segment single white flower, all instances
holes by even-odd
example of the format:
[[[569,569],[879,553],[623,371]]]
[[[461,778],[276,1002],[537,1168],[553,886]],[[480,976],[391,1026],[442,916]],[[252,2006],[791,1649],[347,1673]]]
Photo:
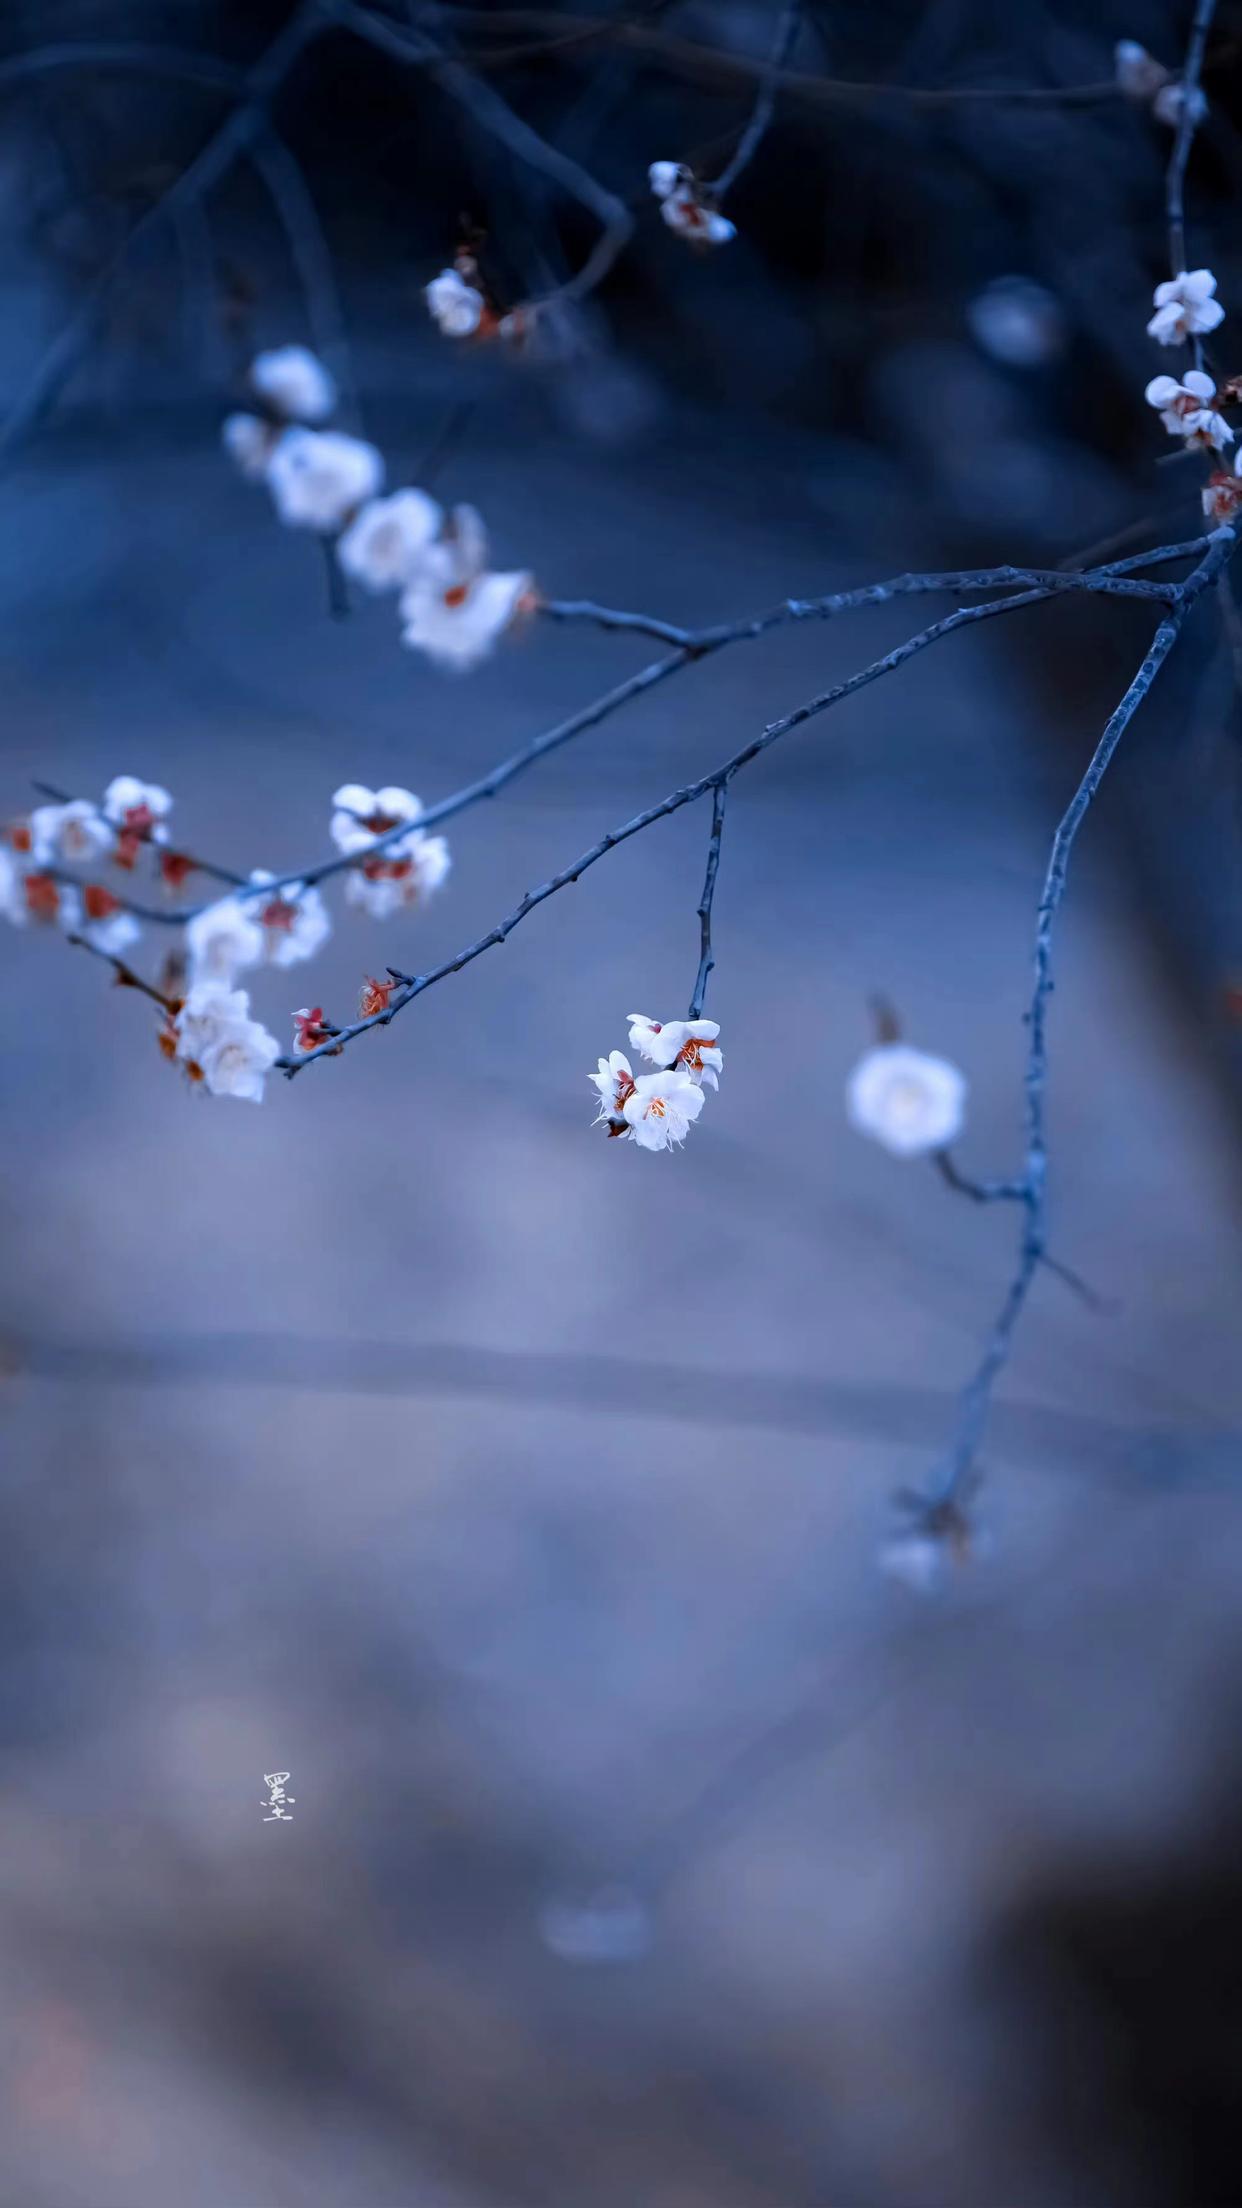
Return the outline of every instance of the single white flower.
[[[207,907],[186,924],[185,939],[191,985],[204,984],[229,985],[239,971],[259,963],[264,957],[265,937],[251,910],[235,897],[227,896]]]
[[[265,1078],[279,1054],[279,1044],[261,1024],[249,1017],[249,999],[245,990],[232,990],[211,981],[192,986],[174,1023],[177,1038],[176,1055],[195,1079],[201,1079],[211,1094],[261,1102]]]
[[[331,799],[334,809],[330,825],[331,838],[340,852],[351,855],[367,850],[376,840],[406,822],[413,828],[423,812],[422,799],[401,786],[386,786],[376,790],[357,783],[340,786]],[[397,836],[384,848],[388,856],[398,856],[408,848],[412,838]]]
[[[1184,85],[1178,80],[1166,84],[1157,93],[1153,103],[1153,113],[1157,119],[1173,130],[1179,128],[1186,97]],[[1208,110],[1207,98],[1200,86],[1191,89],[1190,110],[1193,123],[1196,127],[1204,120]]]
[[[445,838],[414,830],[410,837],[397,838],[400,856],[392,856],[390,848],[364,859],[346,875],[346,901],[363,909],[373,919],[384,920],[405,909],[424,903],[442,886],[452,866],[449,848]]]
[[[36,867],[24,867],[5,850],[0,849],[0,911],[15,925],[24,925],[28,919],[47,926],[57,926],[69,933],[78,933],[82,914],[81,893],[76,885],[59,881],[51,874]]]
[[[256,482],[265,479],[275,444],[280,433],[273,425],[248,412],[233,412],[226,417],[222,425],[221,436],[225,450],[246,480]]]
[[[279,517],[286,526],[311,529],[325,535],[338,533],[382,485],[384,464],[375,446],[343,433],[292,428],[279,437],[266,472]]]
[[[723,1057],[718,1045],[719,1023],[702,1019],[658,1023],[638,1014],[630,1014],[629,1046],[653,1064],[663,1068],[676,1067],[688,1073],[697,1084],[718,1088],[718,1076],[723,1066]]]
[[[1218,450],[1233,442],[1234,432],[1213,405],[1216,387],[1212,378],[1202,371],[1189,368],[1180,382],[1167,375],[1156,376],[1144,389],[1147,403],[1160,411],[1161,420],[1169,434],[1184,437]]]
[[[714,247],[729,241],[736,235],[735,225],[716,210],[702,201],[693,182],[680,182],[661,202],[661,213],[667,225],[694,245]]]
[[[909,1157],[945,1149],[957,1136],[962,1128],[967,1084],[961,1072],[949,1062],[897,1043],[879,1045],[866,1053],[851,1074],[847,1090],[848,1114],[854,1126],[898,1156]]]
[[[651,190],[660,201],[666,200],[687,174],[679,162],[665,160],[651,163],[647,172]]]
[[[486,528],[476,510],[466,505],[455,507],[440,541],[428,549],[419,570],[400,600],[404,643],[424,652],[435,664],[457,671],[467,671],[487,656],[514,617],[532,584],[529,572],[491,572],[487,566],[489,546]]]
[[[156,840],[165,840],[166,832],[160,833],[159,826],[171,809],[173,800],[166,789],[128,775],[113,777],[104,793],[102,808],[105,818],[119,830],[149,835]]]
[[[598,1092],[600,1102],[594,1125],[606,1121],[612,1135],[623,1136],[629,1131],[624,1116],[624,1106],[635,1087],[631,1064],[622,1053],[614,1050],[607,1058],[599,1057],[597,1072],[586,1077]]]
[[[1186,342],[1192,335],[1208,333],[1224,320],[1224,311],[1215,297],[1216,279],[1210,270],[1203,268],[1181,273],[1156,287],[1154,295],[1155,312],[1147,325],[1148,334],[1163,345]]]
[[[676,1069],[668,1069],[637,1078],[622,1107],[630,1139],[644,1149],[658,1151],[680,1145],[703,1108],[703,1091],[688,1074]]]
[[[309,425],[318,425],[330,416],[337,402],[337,387],[330,372],[314,353],[299,345],[289,345],[259,353],[250,366],[249,377],[252,388],[271,410],[286,421]]]
[[[424,287],[424,294],[430,313],[443,334],[455,338],[468,337],[477,331],[486,309],[486,303],[483,293],[466,281],[456,268],[447,268]]]
[[[298,882],[286,884],[269,899],[246,899],[246,911],[261,931],[265,956],[268,962],[282,968],[313,958],[331,933],[331,916],[317,887]],[[250,880],[259,885],[275,878],[265,869],[252,870]]]
[[[1170,81],[1171,71],[1160,63],[1136,40],[1122,38],[1115,45],[1116,80],[1119,88],[1127,97],[1140,101],[1150,101]]]
[[[32,856],[38,865],[84,863],[112,849],[114,841],[113,829],[94,804],[86,800],[74,800],[63,803],[50,804],[34,808],[29,821]]]
[[[421,491],[410,488],[364,504],[341,538],[337,550],[342,568],[367,589],[376,593],[403,588],[411,581],[442,523],[442,510],[436,502]]]

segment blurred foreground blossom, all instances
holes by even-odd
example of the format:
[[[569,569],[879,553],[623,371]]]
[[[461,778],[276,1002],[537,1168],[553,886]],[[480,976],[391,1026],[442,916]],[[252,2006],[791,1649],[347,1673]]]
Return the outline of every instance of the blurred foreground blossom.
[[[472,507],[458,506],[439,542],[429,548],[422,565],[400,600],[404,644],[422,652],[436,664],[453,671],[466,672],[488,656],[531,592],[532,579],[528,571],[494,572],[487,567],[489,541],[482,519]]]
[[[221,436],[224,449],[247,481],[260,482],[264,480],[280,432],[270,423],[251,413],[236,411],[229,414],[222,423]]]
[[[736,235],[735,226],[713,206],[690,170],[683,165],[669,161],[657,161],[650,165],[648,172],[651,189],[659,201],[664,221],[675,231],[697,245],[716,246],[729,241]]]
[[[1213,472],[1200,494],[1205,516],[1217,526],[1228,525],[1235,520],[1242,505],[1242,483],[1239,479],[1238,469],[1242,466],[1242,455],[1238,457],[1234,472],[1219,470]]]
[[[193,1081],[203,1083],[211,1094],[257,1102],[263,1099],[265,1079],[280,1052],[277,1041],[261,1024],[250,1017],[248,994],[243,990],[231,990],[213,981],[193,985],[173,1023],[176,1056]]]
[[[82,891],[82,918],[78,929],[87,942],[106,956],[114,957],[133,946],[141,936],[141,928],[135,916],[124,910],[116,896],[105,887],[89,882]]]
[[[287,430],[277,442],[268,466],[267,479],[280,518],[287,526],[312,529],[323,535],[334,535],[347,525],[363,505],[378,492],[383,482],[384,463],[375,446],[341,432],[294,429]]]
[[[114,777],[103,794],[103,815],[117,832],[113,856],[118,865],[132,869],[143,842],[163,843],[168,839],[165,821],[173,802],[170,793],[161,786],[147,783],[128,775]]]
[[[318,888],[298,882],[285,884],[268,900],[256,899],[248,903],[248,910],[261,931],[265,956],[269,963],[284,968],[313,957],[330,935],[332,926],[330,915]],[[250,875],[251,883],[264,884],[275,879],[267,870],[255,869]]]
[[[442,512],[437,502],[415,488],[406,488],[383,498],[373,499],[363,506],[340,539],[337,552],[344,571],[374,594],[403,588],[410,583],[441,526]]]
[[[1224,310],[1215,298],[1216,278],[1210,270],[1201,268],[1183,272],[1156,286],[1153,303],[1156,310],[1147,325],[1147,333],[1161,344],[1168,345],[1186,342],[1192,336],[1210,332],[1224,320]]]
[[[283,421],[313,426],[323,423],[332,413],[337,403],[337,389],[333,377],[317,356],[303,346],[294,344],[259,353],[250,366],[249,381],[256,395]]]
[[[455,266],[444,270],[423,288],[429,312],[443,334],[455,338],[463,338],[475,334],[479,329],[486,311],[486,301],[482,292],[467,280]]]
[[[969,303],[966,317],[975,340],[989,356],[1010,366],[1035,367],[1055,359],[1064,351],[1067,332],[1062,308],[1053,294],[1035,281],[1021,276],[1004,276],[993,281]]]
[[[867,1052],[852,1072],[847,1089],[848,1114],[855,1128],[900,1157],[924,1155],[946,1148],[962,1130],[967,1083],[959,1069],[947,1061],[899,1043],[885,1043]]]
[[[114,842],[113,829],[95,805],[85,799],[36,807],[29,820],[32,856],[38,864],[58,863],[65,864],[86,862],[111,850]]]
[[[215,901],[189,921],[184,932],[191,984],[230,984],[238,972],[260,963],[264,955],[264,937],[251,908],[232,896]]]

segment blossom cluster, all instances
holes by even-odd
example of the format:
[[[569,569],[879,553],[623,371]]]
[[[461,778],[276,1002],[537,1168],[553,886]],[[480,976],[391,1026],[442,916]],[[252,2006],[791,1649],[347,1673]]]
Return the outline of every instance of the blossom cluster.
[[[663,219],[676,234],[698,247],[715,247],[730,241],[736,234],[735,227],[715,206],[708,190],[687,166],[663,159],[650,164],[648,175],[652,191],[659,202]]]
[[[598,1093],[599,1103],[595,1124],[605,1124],[610,1138],[620,1137],[652,1152],[679,1147],[703,1108],[705,1086],[716,1090],[723,1065],[718,1023],[698,1018],[660,1023],[638,1013],[630,1014],[629,1043],[632,1051],[659,1070],[635,1076],[630,1061],[619,1050],[599,1059],[597,1072],[587,1077]]]
[[[248,380],[256,410],[229,414],[222,429],[225,447],[247,479],[267,485],[282,524],[320,535],[346,575],[371,594],[398,593],[402,641],[443,668],[464,672],[486,657],[523,608],[533,603],[532,578],[527,571],[498,572],[490,568],[487,530],[474,508],[460,504],[447,513],[423,490],[406,486],[384,495],[385,464],[377,447],[355,436],[322,427],[337,405],[337,389],[326,367],[304,348],[292,346],[256,357]]]
[[[1178,378],[1163,373],[1147,383],[1145,396],[1169,434],[1182,439],[1185,449],[1220,454],[1235,442],[1235,432],[1222,411],[1242,400],[1242,377],[1231,377],[1219,386],[1203,366],[1191,366]],[[1201,338],[1220,327],[1225,311],[1216,297],[1216,278],[1208,268],[1181,272],[1156,286],[1147,334],[1162,345],[1198,345]],[[1215,468],[1200,492],[1207,519],[1217,525],[1233,523],[1242,507],[1242,453],[1232,468]]]
[[[472,247],[464,244],[457,252],[452,262],[424,287],[424,297],[430,314],[442,335],[454,340],[486,340],[498,337],[510,344],[520,343],[529,333],[534,309],[520,306],[503,312],[487,285]]]
[[[189,862],[168,848],[167,817],[173,802],[168,790],[123,774],[111,780],[100,802],[77,800],[46,803],[0,830],[0,913],[16,926],[31,921],[53,925],[81,937],[106,955],[115,955],[137,940],[140,930],[137,920],[125,910],[121,899],[100,882],[77,882],[63,871],[69,866],[108,862],[129,873],[144,845],[154,847],[160,876],[171,887],[182,881]]]

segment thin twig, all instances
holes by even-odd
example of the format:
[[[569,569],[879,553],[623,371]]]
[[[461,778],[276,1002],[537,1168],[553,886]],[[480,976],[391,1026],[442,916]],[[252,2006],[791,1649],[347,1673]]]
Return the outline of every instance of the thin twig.
[[[719,864],[728,786],[728,778],[723,778],[714,786],[712,820],[704,885],[697,911],[700,922],[700,961],[687,1017],[690,1021],[698,1020],[702,1014],[708,978],[715,964],[712,942],[711,921]]]
[[[1184,186],[1190,150],[1197,128],[1200,81],[1207,38],[1215,12],[1216,0],[1197,0],[1193,22],[1180,82],[1181,104],[1166,176],[1166,210],[1171,268],[1175,276],[1186,269]]]
[[[770,56],[761,81],[751,117],[731,160],[709,189],[713,200],[721,202],[755,155],[772,121],[780,77],[792,49],[800,12],[800,0],[786,0],[778,24]]]
[[[82,948],[92,956],[109,965],[113,972],[118,985],[133,988],[158,1005],[171,1018],[180,1010],[180,1002],[160,991],[142,977],[122,959],[115,954],[104,951],[81,934],[70,932],[64,939],[72,946]]]
[[[347,410],[357,425],[361,420],[351,349],[332,257],[302,168],[266,119],[250,148],[250,158],[266,188],[286,235],[305,301],[314,348],[332,370]]]

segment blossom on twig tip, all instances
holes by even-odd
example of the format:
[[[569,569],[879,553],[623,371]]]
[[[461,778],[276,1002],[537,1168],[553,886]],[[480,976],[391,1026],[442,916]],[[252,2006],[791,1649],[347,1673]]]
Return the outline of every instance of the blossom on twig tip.
[[[416,488],[408,488],[368,502],[358,512],[339,540],[337,551],[343,570],[373,594],[402,588],[412,580],[441,525],[442,510],[435,501]]]
[[[400,600],[404,644],[425,653],[433,663],[455,672],[468,671],[488,656],[531,594],[532,579],[528,571],[497,572],[487,569],[489,545],[485,526],[473,507],[456,507],[440,541],[429,548],[422,564]]]
[[[487,302],[483,292],[467,280],[456,266],[445,269],[424,287],[424,297],[433,319],[444,335],[458,339],[471,336],[478,331],[487,311]]]
[[[335,535],[350,522],[359,509],[381,489],[385,466],[377,447],[341,432],[291,428],[279,438],[268,465],[267,480],[280,519],[286,526],[311,529],[322,535]]]
[[[265,1078],[280,1053],[275,1037],[249,1015],[249,998],[245,990],[231,990],[215,982],[201,982],[192,987],[172,1024],[176,1035],[176,1058],[183,1064],[192,1081],[203,1083],[211,1094],[258,1102],[263,1098]]]
[[[292,344],[258,353],[249,369],[249,383],[261,401],[285,422],[315,426],[326,420],[336,407],[338,394],[335,380],[321,360],[305,346]]]
[[[1216,387],[1212,378],[1202,370],[1188,369],[1181,381],[1167,375],[1157,376],[1148,383],[1144,392],[1147,403],[1160,411],[1161,421],[1170,435],[1185,437],[1188,442],[1218,450],[1233,442],[1234,432],[1224,420],[1216,405]]]
[[[148,783],[129,775],[113,777],[104,793],[102,809],[105,819],[116,829],[116,842],[113,854],[116,865],[132,870],[139,850],[144,842],[160,844],[166,841],[168,832],[164,823],[173,803],[170,793],[161,786]]]

